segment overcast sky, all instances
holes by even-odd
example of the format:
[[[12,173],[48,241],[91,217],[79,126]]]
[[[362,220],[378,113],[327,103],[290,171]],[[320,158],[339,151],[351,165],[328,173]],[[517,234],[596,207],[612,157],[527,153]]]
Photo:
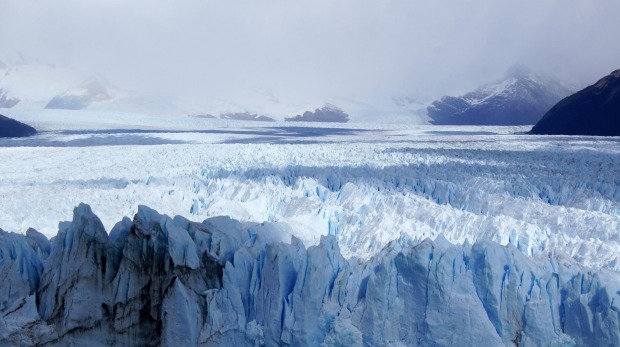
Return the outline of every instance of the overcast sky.
[[[255,88],[273,91],[277,95],[324,97],[343,96],[363,99],[374,95],[459,94],[481,83],[494,80],[513,64],[518,63],[552,74],[571,82],[590,82],[620,67],[620,0],[522,0],[421,1],[405,0],[265,0],[220,0],[216,1],[196,0],[0,0],[0,56],[20,51],[26,56],[99,73],[121,87],[153,91],[234,96]]]

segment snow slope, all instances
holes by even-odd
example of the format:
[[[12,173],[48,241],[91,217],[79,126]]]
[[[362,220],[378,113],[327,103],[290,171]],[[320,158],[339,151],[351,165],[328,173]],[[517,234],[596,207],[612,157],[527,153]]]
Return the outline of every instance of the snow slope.
[[[108,234],[89,206],[82,204],[75,208],[72,221],[61,223],[47,260],[33,252],[41,243],[28,243],[32,238],[0,231],[0,271],[10,283],[22,285],[11,289],[0,307],[0,343],[12,345],[35,345],[58,346],[71,345],[260,346],[264,345],[327,346],[389,345],[480,346],[585,346],[618,345],[620,341],[619,307],[620,283],[616,272],[582,268],[572,260],[561,256],[533,259],[525,256],[511,245],[505,247],[489,241],[453,245],[442,237],[415,242],[400,239],[387,245],[380,253],[366,261],[343,258],[334,235],[321,237],[319,244],[308,248],[296,237],[283,241],[287,229],[277,224],[244,223],[221,217],[193,223],[181,217],[170,218],[142,205],[132,221],[123,218]]]

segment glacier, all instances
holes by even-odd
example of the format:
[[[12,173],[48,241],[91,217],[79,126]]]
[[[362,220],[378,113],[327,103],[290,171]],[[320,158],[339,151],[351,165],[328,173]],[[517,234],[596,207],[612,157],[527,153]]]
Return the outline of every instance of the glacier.
[[[17,112],[15,118],[35,124],[42,131],[29,139],[0,139],[0,228],[0,250],[0,300],[0,345],[326,345],[437,345],[558,346],[619,345],[617,304],[620,245],[620,149],[618,139],[601,137],[530,136],[523,127],[400,126],[371,124],[303,124],[242,122],[222,119],[138,117],[117,113]]]
[[[343,257],[335,235],[322,236],[318,244],[307,247],[285,224],[241,222],[227,217],[212,217],[198,223],[179,216],[171,218],[143,205],[132,219],[124,218],[108,233],[89,205],[81,204],[73,210],[73,220],[59,223],[59,232],[51,241],[33,229],[25,235],[0,231],[0,271],[4,279],[0,285],[0,345],[35,345],[56,346],[89,344],[94,346],[133,345],[270,346],[281,345],[368,346],[478,346],[603,346],[620,344],[620,275],[612,270],[587,268],[566,255],[528,257],[511,244],[503,245],[487,240],[455,245],[442,236],[416,241],[404,236],[392,241],[369,259]]]
[[[67,218],[74,206],[84,201],[94,208],[109,231],[120,218],[134,216],[140,203],[172,215],[183,215],[196,223],[213,216],[227,216],[245,222],[275,222],[290,226],[296,236],[309,246],[318,244],[322,235],[334,235],[345,258],[370,258],[392,240],[405,235],[417,241],[442,235],[454,244],[487,240],[513,245],[529,257],[563,252],[585,266],[619,271],[620,239],[616,233],[620,220],[620,152],[617,138],[608,138],[524,135],[525,128],[362,125],[317,125],[236,123],[232,121],[189,118],[180,120],[167,128],[157,119],[151,119],[153,129],[134,129],[131,122],[97,130],[72,129],[66,124],[57,124],[33,138],[0,140],[0,161],[5,167],[0,173],[0,225],[8,230],[22,232],[32,227],[51,238],[57,232],[56,221]],[[65,116],[76,127],[100,126],[99,121],[121,122],[122,115],[93,115],[90,125],[83,125],[70,114]],[[35,124],[44,120],[42,115],[34,113],[29,118]]]

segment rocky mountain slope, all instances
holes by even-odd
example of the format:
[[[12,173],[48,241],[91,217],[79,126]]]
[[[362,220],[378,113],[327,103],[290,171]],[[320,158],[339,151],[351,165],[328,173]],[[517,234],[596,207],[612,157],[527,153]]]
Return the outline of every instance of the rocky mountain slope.
[[[37,133],[36,129],[30,126],[13,119],[0,115],[0,137],[24,137],[31,136]]]
[[[345,123],[349,121],[349,115],[347,114],[341,109],[335,106],[329,104],[319,109],[317,109],[313,112],[309,111],[304,112],[303,115],[298,115],[294,117],[286,118],[285,117],[285,121],[291,121],[314,122],[332,122]]]
[[[531,133],[536,134],[592,135],[609,136],[620,136],[620,69],[613,72],[596,83],[564,99],[547,112],[541,120],[532,128]]]
[[[453,245],[441,237],[416,243],[400,238],[367,261],[343,258],[333,236],[324,236],[318,245],[307,248],[296,238],[286,240],[287,232],[279,223],[240,223],[229,218],[215,217],[198,224],[179,217],[170,218],[142,206],[132,221],[125,218],[107,234],[101,223],[88,206],[82,204],[75,209],[72,221],[60,223],[60,231],[51,243],[34,231],[21,235],[0,231],[0,271],[5,279],[0,285],[0,344],[61,346],[66,345],[214,345],[258,346],[265,345],[413,345],[460,346],[615,345],[620,344],[619,299],[620,281],[617,273],[603,270],[584,269],[561,255],[538,259],[528,258],[514,247],[483,241],[473,244]]]
[[[570,93],[568,89],[552,79],[538,76],[525,68],[515,67],[508,71],[502,80],[481,87],[460,97],[446,96],[434,102],[426,109],[432,124],[443,125],[523,125],[534,124],[557,102]]]

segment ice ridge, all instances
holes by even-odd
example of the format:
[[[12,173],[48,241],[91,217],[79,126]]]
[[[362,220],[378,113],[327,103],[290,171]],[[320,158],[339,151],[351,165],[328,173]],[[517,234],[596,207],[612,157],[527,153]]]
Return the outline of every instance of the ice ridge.
[[[442,236],[417,242],[403,238],[391,242],[371,259],[344,258],[333,235],[321,237],[319,244],[306,248],[300,240],[287,234],[286,228],[276,223],[242,223],[227,217],[215,217],[198,224],[179,216],[171,218],[142,205],[133,220],[122,219],[109,234],[88,205],[82,204],[75,209],[72,222],[63,222],[51,244],[33,229],[26,236],[0,231],[0,308],[0,345],[68,345],[261,346],[292,345],[296,346],[421,345],[563,346],[620,345],[620,276],[614,271],[589,269],[560,254],[538,260],[524,255],[515,247],[484,240],[455,246]]]

